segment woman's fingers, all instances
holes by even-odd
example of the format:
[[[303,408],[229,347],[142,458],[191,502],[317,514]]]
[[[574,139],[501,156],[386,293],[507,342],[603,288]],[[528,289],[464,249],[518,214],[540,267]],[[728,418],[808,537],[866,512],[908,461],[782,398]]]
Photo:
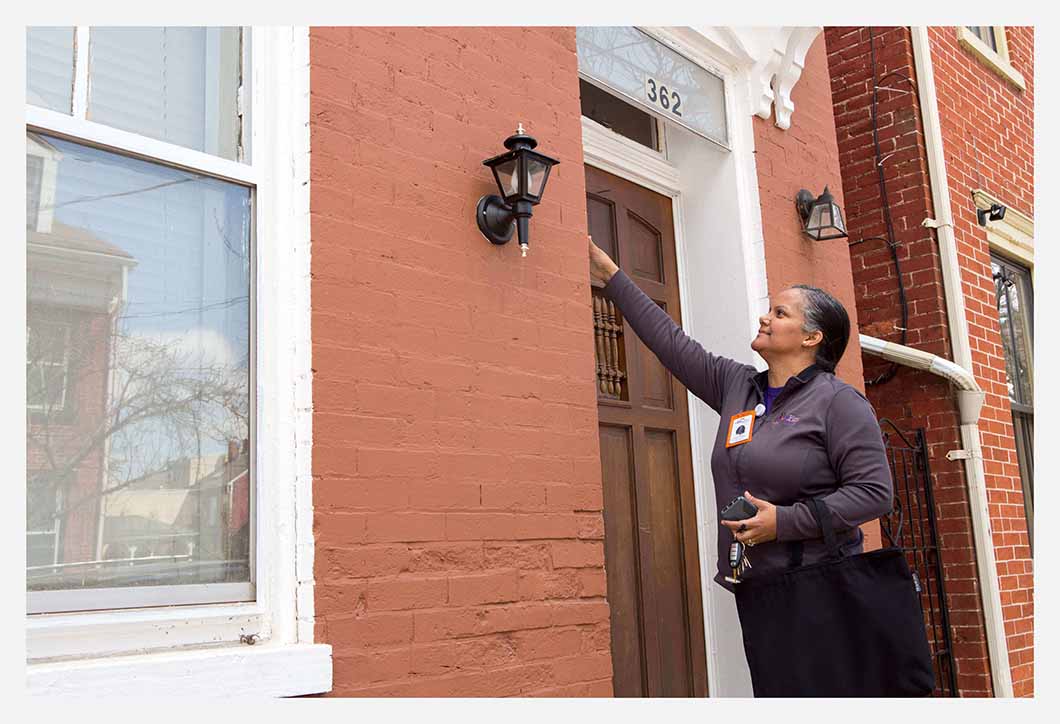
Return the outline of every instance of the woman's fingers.
[[[589,245],[590,273],[593,278],[608,283],[618,268],[608,254],[595,245],[590,236],[588,239]]]
[[[722,524],[731,530],[735,534],[750,535],[759,530],[761,526],[761,522],[757,520],[758,516],[739,521],[722,521]]]

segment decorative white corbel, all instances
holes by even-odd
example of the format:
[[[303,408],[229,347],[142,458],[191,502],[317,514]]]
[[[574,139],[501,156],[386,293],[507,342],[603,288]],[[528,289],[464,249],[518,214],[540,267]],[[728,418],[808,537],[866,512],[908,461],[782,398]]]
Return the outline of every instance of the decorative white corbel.
[[[780,67],[784,56],[783,28],[753,27],[725,27],[715,29],[725,37],[736,56],[740,65],[746,68],[747,94],[753,114],[765,119],[771,118],[774,96],[772,80]]]
[[[792,89],[801,76],[807,52],[822,28],[818,27],[743,27],[719,29],[740,64],[746,68],[747,89],[753,114],[768,120],[776,106],[776,125],[783,129],[789,129],[794,106],[790,96]]]
[[[776,78],[773,86],[776,118],[776,126],[783,129],[789,129],[791,122],[791,116],[794,110],[794,104],[791,99],[791,91],[801,76],[805,63],[806,54],[823,27],[808,27],[784,28],[787,41],[782,61],[776,73]]]

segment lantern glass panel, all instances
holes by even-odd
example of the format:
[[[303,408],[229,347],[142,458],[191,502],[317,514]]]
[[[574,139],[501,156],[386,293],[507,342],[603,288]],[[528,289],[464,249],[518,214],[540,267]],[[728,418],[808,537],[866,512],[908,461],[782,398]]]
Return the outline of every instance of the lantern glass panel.
[[[821,204],[817,204],[812,209],[806,227],[807,231],[816,234],[821,228],[829,225],[830,209],[827,205]]]
[[[536,198],[541,196],[551,165],[533,157],[528,157],[526,161],[527,173],[527,190],[528,194]]]
[[[506,201],[519,193],[518,182],[518,157],[514,157],[493,167],[494,174],[498,185]]]
[[[838,205],[832,204],[832,225],[837,231],[842,233],[845,235],[846,231],[844,222],[843,222],[840,210]]]

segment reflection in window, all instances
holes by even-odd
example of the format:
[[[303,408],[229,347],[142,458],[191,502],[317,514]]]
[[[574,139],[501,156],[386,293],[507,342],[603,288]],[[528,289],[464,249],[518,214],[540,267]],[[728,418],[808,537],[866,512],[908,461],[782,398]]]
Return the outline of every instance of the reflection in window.
[[[39,200],[27,221],[27,590],[32,591],[250,581],[249,388],[250,190],[246,187],[84,146],[42,134],[29,133],[26,147],[40,173],[27,178]]]
[[[1033,291],[1029,270],[1000,256],[992,255],[991,263],[995,288],[999,323],[1005,358],[1007,387],[1011,403],[1015,441],[1027,516],[1028,529],[1033,543],[1034,466],[1033,461],[1034,384],[1033,377]]]
[[[31,321],[27,328],[27,407],[34,410],[62,411],[66,403],[68,380],[68,351],[70,347],[70,325]]]
[[[989,47],[996,52],[997,50],[997,42],[994,29],[990,26],[966,26],[970,31],[978,37]]]
[[[239,128],[238,90],[240,83],[241,30],[237,27],[91,27],[90,32],[88,115],[90,120],[233,160],[238,160]]]
[[[75,29],[71,27],[26,27],[26,101],[31,105],[46,108],[71,115],[74,77],[74,45]]]

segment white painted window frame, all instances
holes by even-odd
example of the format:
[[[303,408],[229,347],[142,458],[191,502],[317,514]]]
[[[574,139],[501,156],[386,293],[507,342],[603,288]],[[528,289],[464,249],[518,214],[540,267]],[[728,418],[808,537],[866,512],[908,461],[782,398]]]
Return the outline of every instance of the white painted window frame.
[[[191,605],[26,616],[27,693],[51,697],[158,696],[232,697],[301,695],[331,690],[331,646],[314,643],[311,447],[312,426],[309,253],[309,35],[307,27],[255,27],[250,30],[253,87],[245,89],[250,99],[252,165],[230,161],[40,108],[27,108],[27,126],[254,186],[256,317],[269,323],[252,325],[254,342],[255,435],[256,600],[243,603]],[[75,97],[74,108],[84,110],[86,97]],[[254,646],[240,641],[243,636],[254,636]],[[83,62],[74,67],[84,80]]]
[[[957,30],[959,44],[973,53],[984,64],[997,74],[1021,90],[1026,90],[1026,85],[1022,74],[1012,66],[1008,50],[1007,40],[1004,26],[992,26],[997,47],[996,51],[966,26],[958,26]]]

